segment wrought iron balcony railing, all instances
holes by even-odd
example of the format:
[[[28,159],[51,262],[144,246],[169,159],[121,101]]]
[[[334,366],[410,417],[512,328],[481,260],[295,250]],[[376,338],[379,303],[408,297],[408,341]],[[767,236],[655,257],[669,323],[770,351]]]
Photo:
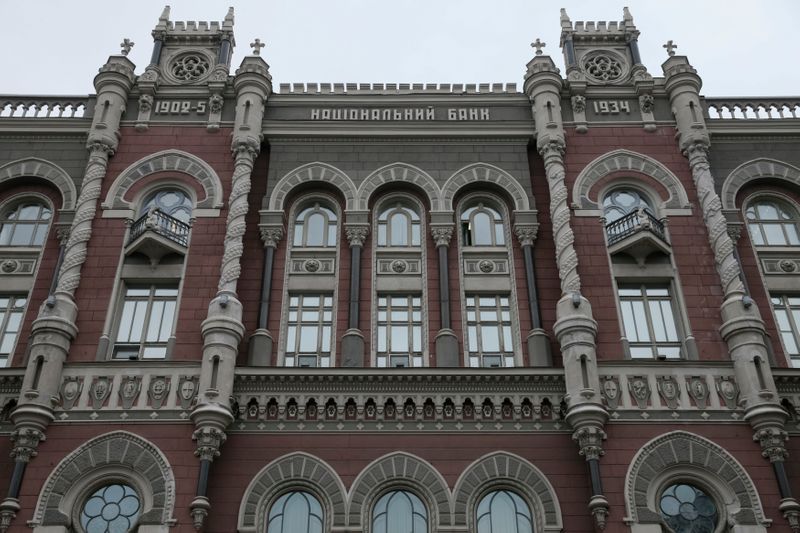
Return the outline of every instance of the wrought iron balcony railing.
[[[649,210],[642,208],[631,212],[621,218],[610,223],[605,226],[608,239],[608,245],[612,245],[628,237],[641,231],[648,231],[657,237],[665,243],[668,243],[665,232],[664,223],[656,218]]]
[[[143,215],[132,224],[128,243],[129,245],[147,231],[152,231],[182,246],[187,247],[190,227],[189,225],[164,213],[158,209],[153,209]]]

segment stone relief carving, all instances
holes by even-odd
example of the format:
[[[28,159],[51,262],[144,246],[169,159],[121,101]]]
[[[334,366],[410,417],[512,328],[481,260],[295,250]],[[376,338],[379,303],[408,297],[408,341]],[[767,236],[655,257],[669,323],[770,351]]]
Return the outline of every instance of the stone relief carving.
[[[141,376],[123,376],[120,383],[120,387],[118,392],[123,409],[130,409],[138,397],[141,390]]]
[[[151,379],[148,390],[148,396],[150,399],[150,405],[155,409],[160,409],[168,396],[171,384],[170,378],[166,376],[153,376]]]
[[[207,75],[210,69],[210,63],[207,57],[203,54],[196,52],[186,52],[175,57],[171,64],[169,72],[176,80],[186,82],[192,82],[199,81]]]
[[[178,401],[183,409],[188,409],[193,403],[197,395],[199,378],[198,376],[181,376],[176,391]]]
[[[601,379],[602,382],[601,387],[602,394],[606,401],[607,406],[611,409],[616,409],[619,407],[620,397],[620,391],[619,378],[615,376],[603,376]]]
[[[647,408],[649,399],[651,394],[650,387],[647,376],[631,376],[628,383],[630,392],[639,409],[643,409]]]
[[[709,388],[704,378],[700,376],[692,376],[686,378],[686,386],[690,396],[694,399],[696,404],[699,409],[706,409],[709,395]]]
[[[657,376],[657,387],[660,395],[670,409],[677,409],[679,406],[679,398],[680,390],[677,381],[674,376]]]
[[[725,404],[729,409],[733,409],[737,408],[739,392],[738,387],[733,377],[723,376],[716,376],[715,381],[716,387],[719,395]]]
[[[89,393],[93,410],[99,410],[104,404],[111,392],[112,384],[112,378],[105,376],[100,376],[95,378],[90,387]]]
[[[63,409],[67,410],[72,409],[80,396],[83,389],[84,378],[82,377],[69,376],[64,378],[60,389],[61,405]]]

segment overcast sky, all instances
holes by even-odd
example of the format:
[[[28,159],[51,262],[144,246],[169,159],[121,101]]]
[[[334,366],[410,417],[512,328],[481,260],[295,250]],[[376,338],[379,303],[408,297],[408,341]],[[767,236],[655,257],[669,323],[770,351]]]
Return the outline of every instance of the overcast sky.
[[[671,38],[678,44],[678,53],[687,55],[704,80],[703,93],[709,96],[800,96],[800,70],[797,66],[797,37],[800,8],[799,0],[566,0],[552,1],[530,0],[252,0],[244,1],[170,0],[172,20],[222,20],[231,4],[235,6],[235,33],[237,40],[233,63],[236,67],[250,50],[249,44],[257,36],[268,45],[261,53],[270,65],[274,84],[292,82],[471,83],[516,82],[521,88],[525,65],[534,53],[528,44],[539,36],[563,73],[563,59],[559,47],[559,7],[565,7],[572,20],[622,20],[622,6],[628,5],[641,35],[639,41],[643,61],[651,74],[658,77],[667,54],[661,45]],[[110,54],[117,54],[123,36],[137,43],[130,56],[140,74],[149,61],[152,45],[151,31],[167,1],[141,0],[0,0],[0,51],[0,94],[85,94],[94,92],[91,79]]]

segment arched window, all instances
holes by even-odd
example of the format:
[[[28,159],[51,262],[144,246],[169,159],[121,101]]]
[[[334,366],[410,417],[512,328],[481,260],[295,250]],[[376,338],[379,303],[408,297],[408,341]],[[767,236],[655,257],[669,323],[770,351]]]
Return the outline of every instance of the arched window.
[[[300,211],[295,218],[294,231],[294,238],[293,245],[296,247],[330,247],[335,246],[337,234],[337,216],[333,211],[317,203]]]
[[[461,215],[461,220],[463,243],[466,246],[501,246],[505,245],[505,237],[502,217],[498,211],[481,203],[479,203],[464,210]]]
[[[378,246],[419,246],[421,238],[420,221],[420,215],[413,209],[400,203],[384,208],[379,215],[377,227],[378,233]]]
[[[269,511],[267,533],[323,533],[323,515],[321,503],[310,493],[302,491],[296,491],[285,494],[276,500]]]
[[[136,525],[141,509],[141,499],[133,488],[124,484],[110,484],[99,488],[89,496],[83,504],[80,514],[80,522],[82,529],[85,533],[124,533],[129,531]]]
[[[402,490],[395,490],[385,494],[378,500],[373,509],[372,516],[372,533],[428,533],[428,527],[427,511],[420,498],[410,492]]]
[[[4,210],[0,224],[0,246],[42,246],[46,238],[53,211],[41,202],[31,200],[17,203]]]
[[[746,211],[746,216],[751,238],[755,246],[789,246],[800,245],[800,238],[798,234],[798,213],[787,204],[781,201],[773,199],[758,199],[749,205]]]
[[[718,520],[718,511],[714,500],[698,488],[689,484],[681,483],[668,486],[662,493],[659,500],[659,507],[662,517],[671,531],[675,533],[711,533],[715,531]]]
[[[191,218],[193,205],[191,198],[184,192],[178,189],[171,188],[169,189],[161,189],[151,194],[143,204],[139,214],[142,215],[148,212],[153,208],[158,208],[161,212],[185,223],[189,222]]]
[[[485,495],[478,504],[476,521],[478,533],[532,533],[533,529],[531,513],[529,508],[522,498],[515,493],[507,490],[496,490]]]
[[[608,193],[603,200],[603,208],[604,216],[607,224],[614,222],[632,213],[638,212],[640,208],[648,211],[652,214],[653,210],[649,203],[642,194],[635,190],[630,188],[623,188],[621,189],[616,189]]]

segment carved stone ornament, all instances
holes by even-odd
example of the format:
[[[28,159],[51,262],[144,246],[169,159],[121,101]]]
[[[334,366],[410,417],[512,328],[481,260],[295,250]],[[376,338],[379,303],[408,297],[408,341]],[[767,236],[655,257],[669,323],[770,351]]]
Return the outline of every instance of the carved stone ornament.
[[[37,429],[24,427],[16,430],[11,434],[12,447],[11,456],[15,461],[29,462],[31,458],[36,456],[39,443],[45,439],[44,433]]]
[[[657,386],[659,394],[670,409],[677,409],[679,405],[679,396],[680,390],[676,378],[673,376],[657,376]]]
[[[537,238],[538,230],[538,224],[532,224],[530,225],[517,225],[513,228],[515,233],[521,246],[532,246]]]
[[[261,238],[265,246],[276,247],[282,238],[284,232],[282,227],[276,226],[269,227],[262,226],[258,229],[260,229]]]
[[[619,81],[626,75],[626,69],[624,60],[615,53],[607,50],[599,50],[586,54],[581,60],[581,67],[588,79],[601,83],[611,83]]]
[[[208,58],[203,54],[195,52],[189,52],[178,55],[173,61],[170,67],[170,73],[176,80],[186,82],[193,82],[198,81],[205,77],[209,72],[210,66]]]
[[[105,376],[98,376],[92,383],[89,390],[90,401],[93,409],[98,410],[102,407],[109,396],[111,392],[112,384],[112,378]]]
[[[207,427],[203,427],[194,431],[192,438],[198,443],[194,454],[202,460],[212,461],[220,455],[219,449],[227,439],[227,435],[221,430],[217,428]]]
[[[706,380],[700,376],[690,376],[686,378],[686,386],[690,396],[694,399],[696,404],[699,409],[705,409],[707,406],[709,394],[709,389]]]
[[[146,82],[153,83],[157,81],[159,76],[158,71],[154,68],[146,68],[142,75],[139,76],[139,82]]]
[[[793,261],[788,259],[784,259],[779,262],[780,269],[784,272],[791,273],[797,271],[797,264]]]
[[[647,408],[649,399],[651,394],[650,388],[647,376],[630,376],[628,383],[630,392],[639,409],[643,409]]]
[[[353,226],[345,225],[345,233],[349,243],[351,247],[354,246],[363,246],[369,231],[369,227],[365,225]]]
[[[118,393],[123,409],[130,409],[138,398],[141,390],[141,376],[123,376],[120,383],[120,387]]]
[[[80,396],[83,388],[84,378],[80,376],[67,376],[62,383],[60,389],[61,407],[66,410],[72,409]]]
[[[602,376],[601,392],[606,401],[607,406],[611,409],[618,409],[620,398],[620,391],[619,380],[617,376]]]
[[[586,100],[585,96],[581,95],[572,96],[571,101],[573,111],[577,114],[580,113],[584,113],[586,108]]]
[[[191,407],[198,393],[198,383],[199,379],[198,376],[188,376],[182,375],[180,377],[178,386],[176,390],[177,398],[181,408],[186,409]]]
[[[715,379],[716,388],[719,395],[728,409],[736,409],[738,403],[739,391],[738,387],[733,377],[727,376],[717,376]]]
[[[653,96],[649,94],[644,94],[639,97],[639,101],[640,107],[642,113],[653,113],[655,100]]]
[[[71,233],[71,227],[67,225],[56,225],[56,237],[62,247],[66,245]]]
[[[396,260],[392,262],[391,266],[392,270],[396,273],[403,273],[407,270],[408,266],[406,262],[401,260]]]
[[[484,273],[489,273],[493,272],[495,267],[494,262],[493,262],[489,260],[484,260],[480,261],[478,266],[479,266],[480,271]]]
[[[431,227],[431,235],[435,242],[436,246],[448,246],[453,234],[453,226],[446,226],[444,227]]]
[[[602,446],[602,442],[606,439],[607,435],[601,428],[590,426],[580,428],[574,432],[572,438],[579,448],[579,454],[587,460],[599,459],[604,453]]]
[[[153,376],[150,381],[148,392],[151,407],[155,409],[160,409],[163,405],[169,393],[171,382],[170,378],[166,376]]]
[[[209,109],[211,113],[221,113],[224,103],[224,98],[220,94],[214,93],[209,98]]]
[[[727,232],[730,238],[735,245],[738,242],[741,236],[743,228],[743,224],[739,223],[735,223],[727,222]]]
[[[152,96],[147,94],[142,94],[139,98],[139,112],[147,112],[151,111],[152,107],[154,101]]]
[[[308,272],[314,273],[318,271],[319,270],[321,265],[319,261],[315,259],[311,259],[304,262],[304,269]]]
[[[788,453],[786,449],[785,444],[788,439],[788,433],[779,428],[765,428],[754,432],[753,440],[759,442],[762,449],[762,456],[769,459],[772,462],[784,461],[788,457]]]
[[[0,269],[4,273],[9,274],[14,272],[19,269],[20,262],[13,259],[6,259],[0,265]]]

